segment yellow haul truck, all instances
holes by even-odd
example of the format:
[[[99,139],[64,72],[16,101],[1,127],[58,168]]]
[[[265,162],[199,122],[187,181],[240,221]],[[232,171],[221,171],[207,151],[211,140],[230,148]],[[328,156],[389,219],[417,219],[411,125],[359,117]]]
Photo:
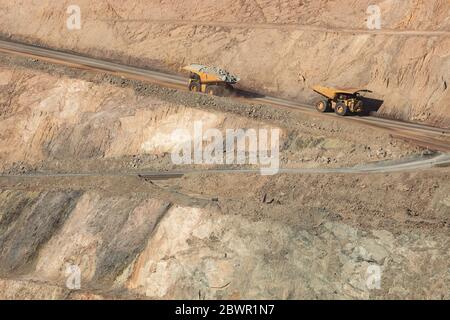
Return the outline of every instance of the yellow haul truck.
[[[315,103],[316,109],[320,112],[328,112],[334,110],[336,114],[343,116],[352,113],[361,113],[364,111],[364,107],[361,94],[359,93],[372,91],[364,89],[359,89],[347,88],[345,89],[329,87],[318,86],[314,86],[312,89],[323,97],[319,98]]]
[[[196,64],[192,64],[181,68],[189,72],[190,72],[190,76],[189,83],[188,87],[189,91],[196,92],[200,92],[212,95],[222,96],[226,96],[232,93],[234,89],[232,86],[240,80],[239,78],[222,69],[215,67],[210,67],[202,65]]]

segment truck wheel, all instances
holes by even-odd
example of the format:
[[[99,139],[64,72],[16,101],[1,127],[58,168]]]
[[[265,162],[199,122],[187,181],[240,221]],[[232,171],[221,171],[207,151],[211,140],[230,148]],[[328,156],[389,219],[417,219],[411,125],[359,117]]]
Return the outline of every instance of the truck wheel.
[[[201,88],[200,84],[196,82],[191,82],[188,87],[189,91],[194,92],[200,92]]]
[[[324,112],[329,112],[331,108],[331,104],[330,104],[329,100],[325,99],[319,99],[315,102],[315,106],[316,110],[323,113]]]
[[[347,106],[342,102],[337,102],[335,108],[335,112],[337,115],[344,116],[347,114],[348,110]]]
[[[205,93],[208,95],[216,96],[220,96],[222,91],[220,87],[215,85],[210,85],[212,86],[207,86],[206,89]]]

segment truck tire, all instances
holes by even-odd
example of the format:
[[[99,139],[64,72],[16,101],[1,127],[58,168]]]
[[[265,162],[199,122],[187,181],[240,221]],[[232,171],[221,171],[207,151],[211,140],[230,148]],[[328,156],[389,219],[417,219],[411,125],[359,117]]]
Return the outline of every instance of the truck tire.
[[[331,109],[331,105],[328,99],[320,98],[315,102],[315,106],[316,110],[322,113],[325,112],[329,112]]]
[[[344,116],[348,113],[348,109],[346,105],[342,102],[337,102],[335,106],[335,113],[340,116]]]
[[[201,90],[201,85],[197,82],[191,82],[188,87],[189,91],[194,92],[200,92]]]

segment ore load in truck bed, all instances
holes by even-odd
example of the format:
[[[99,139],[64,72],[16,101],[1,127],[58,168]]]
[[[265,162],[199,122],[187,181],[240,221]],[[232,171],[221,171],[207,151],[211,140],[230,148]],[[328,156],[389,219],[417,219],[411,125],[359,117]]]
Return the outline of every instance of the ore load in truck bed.
[[[240,79],[240,78],[232,74],[227,71],[217,67],[212,67],[196,64],[191,64],[189,67],[190,69],[209,74],[213,74],[215,75],[223,81],[228,83],[233,84],[237,83]]]

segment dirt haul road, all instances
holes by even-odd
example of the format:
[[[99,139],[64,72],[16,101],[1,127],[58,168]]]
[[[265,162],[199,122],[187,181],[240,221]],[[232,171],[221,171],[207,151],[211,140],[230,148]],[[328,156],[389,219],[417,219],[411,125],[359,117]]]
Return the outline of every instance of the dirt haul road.
[[[173,88],[184,90],[187,88],[187,79],[181,76],[158,72],[135,67],[92,58],[76,54],[63,52],[15,42],[0,40],[0,51],[9,54],[19,55],[68,66],[78,68],[109,73],[131,79],[146,81]],[[341,120],[350,122],[354,121],[388,131],[393,136],[410,142],[417,145],[431,150],[445,152],[450,152],[450,130],[432,127],[420,124],[403,122],[370,116],[366,117],[346,117]],[[261,103],[268,104],[279,107],[294,109],[306,113],[314,113],[315,116],[322,117],[338,117],[333,114],[318,114],[314,109],[312,105],[287,100],[269,96],[255,97],[249,97],[245,95],[239,98]]]
[[[223,27],[252,29],[267,29],[290,30],[297,30],[313,32],[343,33],[352,34],[390,35],[399,36],[423,36],[427,37],[432,36],[450,36],[450,31],[440,30],[427,31],[413,30],[400,30],[388,29],[378,30],[347,28],[328,28],[290,23],[278,24],[280,23],[247,23],[207,21],[194,20],[158,19],[99,19],[99,21],[119,23],[142,22],[164,25],[170,24],[174,25],[201,26]]]
[[[384,173],[397,172],[414,171],[436,167],[446,167],[450,166],[450,154],[438,154],[431,157],[424,157],[413,159],[409,159],[398,161],[389,161],[385,163],[382,162],[345,168],[281,168],[275,173],[288,174],[377,174]],[[11,174],[0,174],[1,178],[38,178],[49,177],[53,178],[70,177],[118,177],[137,176],[151,180],[163,180],[183,177],[184,175],[203,174],[258,174],[262,170],[254,168],[235,168],[233,169],[189,169],[166,172],[131,171],[115,172],[89,172],[67,173],[49,173]]]

